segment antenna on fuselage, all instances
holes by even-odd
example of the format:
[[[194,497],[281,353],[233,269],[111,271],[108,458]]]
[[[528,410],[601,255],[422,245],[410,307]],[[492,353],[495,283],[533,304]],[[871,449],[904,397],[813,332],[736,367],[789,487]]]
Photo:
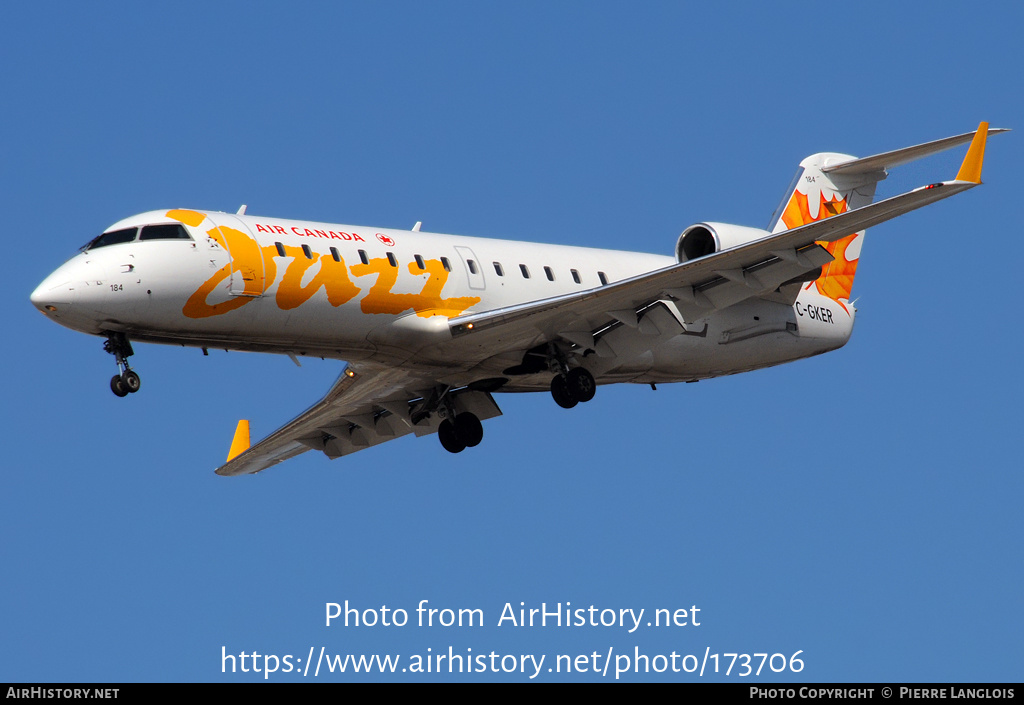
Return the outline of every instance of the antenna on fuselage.
[[[244,215],[246,211],[247,205],[243,204],[239,208],[236,213],[238,215]]]
[[[422,224],[422,221],[417,221],[411,230],[411,231],[415,232],[419,232]]]

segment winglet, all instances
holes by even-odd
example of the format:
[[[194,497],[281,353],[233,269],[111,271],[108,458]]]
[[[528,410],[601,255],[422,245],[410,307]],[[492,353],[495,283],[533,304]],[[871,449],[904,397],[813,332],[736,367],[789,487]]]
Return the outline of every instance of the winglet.
[[[957,181],[965,181],[977,184],[981,184],[981,173],[988,128],[988,122],[981,122],[958,173],[956,177]]]
[[[250,448],[250,432],[248,420],[240,420],[237,425],[233,440],[227,457],[226,462],[230,461]]]

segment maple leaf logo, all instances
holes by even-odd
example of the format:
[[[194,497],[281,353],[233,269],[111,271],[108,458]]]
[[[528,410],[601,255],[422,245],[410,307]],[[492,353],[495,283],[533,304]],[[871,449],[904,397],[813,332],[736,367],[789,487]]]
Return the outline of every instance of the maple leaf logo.
[[[836,302],[849,314],[849,311],[843,301],[849,302],[859,257],[859,248],[855,248],[856,256],[847,259],[847,252],[859,235],[855,233],[835,241],[819,243],[836,259],[824,267],[820,277],[807,285],[806,290],[815,285],[819,293]],[[818,206],[816,215],[811,215],[808,195],[795,191],[781,218],[790,229],[846,212],[847,208],[846,200],[834,194],[827,198],[824,192],[818,191]]]

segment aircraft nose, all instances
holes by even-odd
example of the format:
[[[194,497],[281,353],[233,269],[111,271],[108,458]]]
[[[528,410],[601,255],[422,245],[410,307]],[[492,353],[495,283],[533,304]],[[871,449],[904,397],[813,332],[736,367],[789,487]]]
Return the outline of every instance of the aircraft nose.
[[[104,279],[102,266],[83,259],[79,256],[70,260],[46,277],[30,295],[30,302],[51,320],[66,327],[91,333],[101,332],[102,308],[101,286]]]
[[[66,306],[72,304],[74,291],[71,280],[61,275],[61,270],[57,270],[36,287],[30,296],[30,300],[35,307],[45,313],[52,313],[58,310],[62,305]]]
[[[52,317],[60,317],[71,312],[72,305],[76,302],[78,291],[85,278],[82,263],[73,258],[56,269],[41,282],[30,295],[30,301],[38,310]]]

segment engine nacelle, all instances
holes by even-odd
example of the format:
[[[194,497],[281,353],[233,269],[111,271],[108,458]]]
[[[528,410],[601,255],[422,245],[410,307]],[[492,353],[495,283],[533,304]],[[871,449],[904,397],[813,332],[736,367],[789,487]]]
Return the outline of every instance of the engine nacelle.
[[[769,236],[769,232],[761,229],[722,223],[698,223],[689,227],[683,231],[677,242],[675,254],[678,262],[689,261],[755,240]]]

